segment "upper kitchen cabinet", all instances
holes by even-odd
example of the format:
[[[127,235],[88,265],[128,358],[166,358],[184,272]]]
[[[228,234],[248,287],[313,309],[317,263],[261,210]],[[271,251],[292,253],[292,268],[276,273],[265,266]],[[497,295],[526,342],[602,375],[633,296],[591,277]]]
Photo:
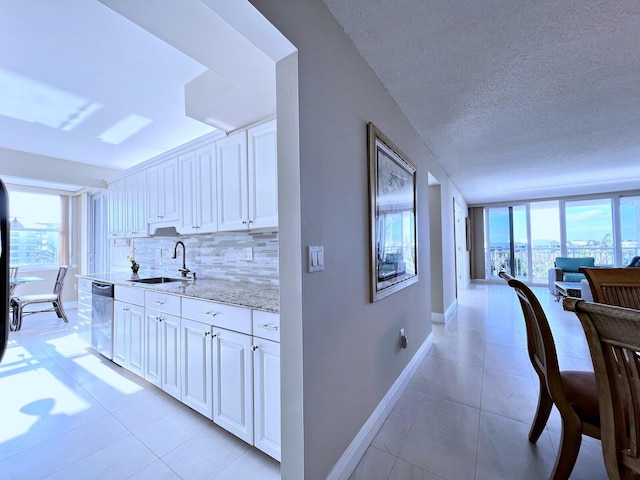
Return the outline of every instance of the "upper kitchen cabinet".
[[[278,223],[277,200],[277,164],[276,141],[276,124],[274,120],[242,132],[239,132],[217,142],[216,147],[218,175],[218,231],[227,231],[263,228],[277,228]]]
[[[126,203],[125,220],[126,237],[130,238],[147,236],[148,232],[146,217],[146,175],[144,171],[125,177],[125,195]]]
[[[174,158],[150,167],[146,170],[147,186],[147,222],[150,224],[166,224],[166,226],[173,226],[177,225],[179,217],[179,198],[178,175],[178,159]]]
[[[108,212],[109,238],[125,238],[126,234],[126,229],[125,225],[126,221],[126,209],[125,180],[123,179],[110,183],[108,187],[108,203],[109,201]]]
[[[180,220],[178,229],[181,234],[196,233],[209,233],[217,231],[218,224],[217,213],[216,151],[215,142],[181,156],[178,159],[180,188]]]
[[[146,181],[146,176],[144,171],[142,171],[118,180],[110,184],[108,188],[109,208],[109,238],[130,238],[147,236],[147,229],[145,205]]]
[[[248,146],[248,174],[249,214],[250,228],[265,228],[278,226],[278,201],[277,178],[277,144],[276,121],[273,120],[264,124],[249,129],[247,134]]]

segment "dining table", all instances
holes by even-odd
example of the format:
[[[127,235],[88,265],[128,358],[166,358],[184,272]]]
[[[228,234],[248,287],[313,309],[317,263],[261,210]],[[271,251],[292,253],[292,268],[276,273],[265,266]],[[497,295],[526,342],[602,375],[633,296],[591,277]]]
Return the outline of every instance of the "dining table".
[[[26,283],[35,282],[45,280],[41,277],[35,276],[22,276],[18,277],[9,277],[9,290],[11,295],[14,292],[17,286]]]

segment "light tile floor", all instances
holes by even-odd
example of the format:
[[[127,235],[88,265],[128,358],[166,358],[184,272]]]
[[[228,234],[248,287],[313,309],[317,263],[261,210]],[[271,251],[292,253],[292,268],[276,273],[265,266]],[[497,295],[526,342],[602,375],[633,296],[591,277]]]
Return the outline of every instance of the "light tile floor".
[[[280,479],[279,464],[143,380],[89,350],[89,324],[78,321],[75,310],[70,310],[70,324],[64,325],[53,315],[26,317],[23,330],[10,334],[9,348],[0,367],[0,479],[193,479]],[[555,411],[546,430],[536,445],[529,444],[527,435],[537,402],[537,380],[527,358],[523,317],[513,291],[504,285],[477,285],[461,293],[458,311],[446,325],[434,325],[434,344],[350,479],[359,480],[548,479],[560,437],[559,417]],[[534,288],[551,322],[557,344],[561,368],[591,369],[589,354],[581,328],[573,313],[565,312],[544,288]],[[572,479],[606,480],[599,442],[585,436]]]
[[[525,329],[521,310],[513,290],[502,284],[493,285],[481,284],[461,292],[457,312],[446,325],[434,325],[434,343],[409,385],[391,412],[353,474],[350,480],[471,480],[491,480],[548,479],[553,464],[560,439],[560,419],[555,407],[545,431],[536,444],[528,442],[528,433],[537,404],[537,378],[528,360]],[[555,302],[547,288],[533,287],[542,304],[553,330],[561,369],[592,370],[587,344],[575,313],[563,311],[561,303]],[[599,441],[583,436],[582,446],[571,479],[607,480]]]
[[[78,320],[75,310],[68,310],[70,322],[66,325],[53,314],[42,314],[26,317],[21,332],[10,332],[8,349],[0,367],[0,478],[4,480],[15,479],[76,479],[195,480],[280,479],[279,463],[235,437],[139,377],[121,368],[89,349],[89,324]]]

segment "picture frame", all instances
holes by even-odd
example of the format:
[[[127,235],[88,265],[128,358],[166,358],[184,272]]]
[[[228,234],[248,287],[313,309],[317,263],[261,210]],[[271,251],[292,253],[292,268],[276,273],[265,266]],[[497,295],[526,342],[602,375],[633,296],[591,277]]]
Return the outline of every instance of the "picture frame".
[[[371,302],[377,301],[418,281],[417,221],[416,169],[405,156],[371,121],[367,126],[369,171],[371,279]]]

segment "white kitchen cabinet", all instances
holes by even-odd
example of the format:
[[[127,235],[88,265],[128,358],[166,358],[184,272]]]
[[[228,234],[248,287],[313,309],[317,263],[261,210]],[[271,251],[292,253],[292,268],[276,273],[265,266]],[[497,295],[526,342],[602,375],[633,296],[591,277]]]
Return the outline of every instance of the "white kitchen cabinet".
[[[78,308],[77,313],[80,318],[86,321],[90,322],[92,314],[92,280],[85,278],[78,278]]]
[[[145,309],[145,369],[144,378],[179,400],[181,400],[181,384],[180,327],[180,317],[155,310]]]
[[[127,238],[144,237],[148,235],[146,219],[146,203],[145,199],[146,193],[146,176],[144,172],[138,172],[109,184],[108,188],[109,210],[109,238]]]
[[[179,197],[178,166],[177,157],[152,166],[146,170],[147,186],[147,222],[150,224],[157,224],[176,225],[179,218]]]
[[[252,337],[247,335],[220,328],[213,327],[213,422],[249,443],[253,443],[253,378]]]
[[[216,142],[217,167],[218,221],[218,231],[244,230],[248,229],[248,203],[247,162],[247,150],[246,131],[240,131]]]
[[[123,179],[113,182],[108,185],[108,224],[109,238],[124,238],[126,235],[126,208],[125,185],[125,180]]]
[[[180,218],[178,231],[182,234],[195,233],[207,233],[216,232],[218,228],[216,151],[214,142],[197,150],[183,155],[178,158],[180,186]]]
[[[254,228],[277,227],[277,164],[276,141],[276,125],[275,120],[248,130],[236,133],[216,143],[218,178],[218,231],[244,230]]]
[[[118,300],[114,300],[114,326],[113,341],[114,349],[113,353],[114,357],[114,362],[126,368],[139,376],[144,377],[144,307],[130,303],[128,303]]]
[[[281,457],[281,412],[280,389],[280,343],[255,337],[253,337],[253,377],[254,385],[253,389],[254,395],[254,446],[279,461]]]
[[[144,237],[148,236],[148,231],[146,217],[146,173],[142,171],[125,178],[125,236],[129,238]]]
[[[167,294],[163,292],[144,291],[145,317],[145,379],[162,389],[177,399],[181,401],[181,357],[180,326],[181,300],[179,296]]]
[[[277,227],[278,223],[277,136],[276,120],[249,129],[247,133],[248,154],[248,213],[251,229]]]
[[[211,325],[184,318],[181,318],[181,338],[182,346],[181,350],[182,362],[182,402],[211,420],[213,418],[212,379],[212,358]]]

